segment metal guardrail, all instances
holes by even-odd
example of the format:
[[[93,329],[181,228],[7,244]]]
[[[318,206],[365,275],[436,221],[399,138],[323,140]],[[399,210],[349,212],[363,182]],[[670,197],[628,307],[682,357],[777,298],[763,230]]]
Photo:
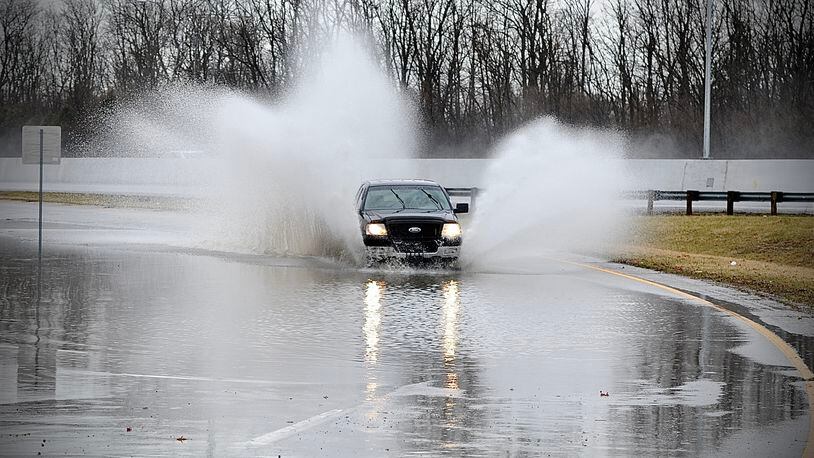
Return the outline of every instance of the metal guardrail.
[[[671,191],[649,190],[629,193],[627,197],[635,199],[647,199],[647,214],[653,214],[653,202],[661,200],[667,200],[686,201],[686,215],[692,215],[692,203],[696,201],[726,201],[727,205],[726,213],[731,216],[734,212],[734,202],[771,202],[771,215],[777,215],[777,204],[784,202],[795,202],[814,203],[814,193],[793,193],[777,191],[765,192],[742,192],[738,191],[710,192],[693,190],[681,191]]]
[[[678,191],[649,190],[645,191],[636,191],[625,193],[625,198],[637,200],[647,200],[647,214],[653,214],[654,202],[662,200],[681,201],[686,201],[686,215],[693,215],[693,202],[700,201],[724,201],[728,204],[725,212],[729,215],[734,215],[734,202],[769,202],[771,206],[771,215],[778,215],[778,204],[783,202],[814,203],[814,193],[799,193],[775,191],[765,192],[717,191],[700,191],[696,190]],[[468,188],[445,188],[450,197],[466,197],[470,199],[470,211],[474,210],[476,197],[484,190],[476,187]]]

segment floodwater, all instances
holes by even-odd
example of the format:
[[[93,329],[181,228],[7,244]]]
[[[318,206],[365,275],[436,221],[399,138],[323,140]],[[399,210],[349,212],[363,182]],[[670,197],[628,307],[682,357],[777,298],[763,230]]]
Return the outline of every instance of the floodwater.
[[[809,432],[808,401],[797,374],[766,340],[720,312],[625,279],[551,260],[537,260],[532,270],[483,272],[355,268],[320,258],[289,259],[187,249],[160,242],[155,230],[144,232],[146,211],[122,224],[122,210],[51,206],[38,296],[35,222],[18,216],[34,206],[3,203],[0,234],[0,453],[10,455],[38,454],[249,456],[562,455],[664,455],[801,456]],[[82,223],[90,218],[108,224],[104,230]]]

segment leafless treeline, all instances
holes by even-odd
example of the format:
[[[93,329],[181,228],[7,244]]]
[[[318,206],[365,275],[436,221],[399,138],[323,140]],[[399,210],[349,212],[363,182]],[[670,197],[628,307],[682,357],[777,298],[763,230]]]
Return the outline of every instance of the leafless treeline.
[[[574,124],[617,127],[630,133],[641,149],[671,155],[700,155],[703,99],[705,9],[704,0],[273,0],[64,0],[53,4],[30,0],[0,0],[0,127],[12,134],[24,123],[59,123],[76,136],[93,127],[84,121],[99,108],[169,82],[201,82],[277,94],[294,80],[313,44],[344,29],[367,36],[377,46],[382,67],[397,86],[416,100],[439,152],[451,145],[465,154],[480,154],[480,147],[527,120],[547,113]],[[814,7],[811,0],[716,0],[713,35],[713,148],[717,157],[812,157],[814,145]]]

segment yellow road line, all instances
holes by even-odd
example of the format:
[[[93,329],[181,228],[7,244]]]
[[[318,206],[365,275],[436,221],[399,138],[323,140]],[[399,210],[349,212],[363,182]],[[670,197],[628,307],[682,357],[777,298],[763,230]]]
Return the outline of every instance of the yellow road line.
[[[767,339],[779,350],[783,353],[788,360],[797,370],[805,382],[805,391],[808,396],[810,424],[809,433],[806,446],[803,452],[803,458],[814,458],[814,374],[793,347],[776,334],[764,326],[752,320],[733,311],[720,306],[702,298],[679,290],[666,285],[628,274],[600,267],[587,264],[564,261],[566,263],[626,278],[631,280],[658,288],[713,308],[739,320],[752,328]]]

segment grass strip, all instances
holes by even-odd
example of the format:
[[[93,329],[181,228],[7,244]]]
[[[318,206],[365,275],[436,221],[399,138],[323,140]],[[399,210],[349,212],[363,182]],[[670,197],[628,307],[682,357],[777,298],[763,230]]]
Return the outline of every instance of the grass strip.
[[[194,203],[192,199],[173,197],[155,196],[121,195],[83,193],[45,192],[43,195],[43,202],[79,205],[93,205],[106,207],[137,208],[169,210],[185,210],[191,208]],[[26,191],[0,191],[0,199],[30,202],[38,202],[39,198],[38,192]]]
[[[614,257],[615,261],[646,268],[725,283],[811,310],[814,306],[814,218],[809,216],[717,215],[659,215],[636,217],[627,243]]]

